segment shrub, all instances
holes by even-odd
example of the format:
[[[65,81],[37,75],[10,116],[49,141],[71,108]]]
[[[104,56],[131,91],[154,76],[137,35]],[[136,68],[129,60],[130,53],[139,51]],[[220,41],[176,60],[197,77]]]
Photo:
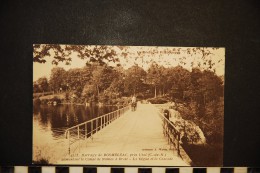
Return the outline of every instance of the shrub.
[[[33,100],[33,104],[36,105],[40,105],[41,104],[41,100],[38,98],[37,98]]]
[[[57,102],[57,104],[61,103],[62,100],[55,96],[55,98],[54,96],[51,100],[50,98],[50,101],[55,102],[53,101]]]
[[[41,104],[47,104],[49,100],[47,99],[42,99],[41,102]]]
[[[71,93],[67,92],[65,94],[65,100],[68,101],[70,100],[70,94]]]
[[[147,100],[153,104],[163,104],[168,102],[168,99],[160,97],[156,98],[152,98]]]

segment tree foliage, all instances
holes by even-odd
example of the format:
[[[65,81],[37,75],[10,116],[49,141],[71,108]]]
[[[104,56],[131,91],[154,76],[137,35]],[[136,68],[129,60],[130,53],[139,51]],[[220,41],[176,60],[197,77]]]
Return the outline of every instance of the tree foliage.
[[[64,82],[66,72],[63,68],[59,67],[56,67],[52,69],[51,72],[50,81],[49,81],[51,89],[56,92],[57,92],[61,89],[59,88],[64,88],[66,85],[65,80]]]
[[[115,50],[110,46],[98,45],[94,46],[72,45],[63,45],[41,44],[36,44],[34,45],[34,49],[33,56],[34,54],[33,61],[36,62],[40,63],[44,63],[46,62],[46,58],[48,57],[52,58],[52,64],[56,64],[56,65],[60,62],[65,62],[68,66],[72,60],[71,58],[71,54],[75,53],[78,57],[82,59],[86,59],[86,63],[99,62],[100,64],[104,64],[108,62],[115,62],[119,59],[115,57],[117,54]]]
[[[49,90],[49,83],[46,77],[42,77],[40,78],[35,82],[33,84],[33,90],[35,93],[40,92],[45,92]]]
[[[136,95],[138,93],[142,92],[144,87],[143,88],[146,76],[146,72],[140,67],[137,64],[133,66],[126,70],[125,74],[125,82],[126,92],[130,95]]]

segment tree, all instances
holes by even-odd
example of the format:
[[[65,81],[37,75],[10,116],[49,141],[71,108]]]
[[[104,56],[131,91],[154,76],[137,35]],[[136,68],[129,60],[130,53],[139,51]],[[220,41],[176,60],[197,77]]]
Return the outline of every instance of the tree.
[[[129,94],[134,95],[138,94],[138,93],[143,91],[143,88],[146,76],[146,73],[143,68],[139,67],[137,64],[133,66],[126,70],[125,74],[126,74],[125,78],[125,82],[126,90]]]
[[[182,78],[184,78],[179,75],[174,77],[175,81],[177,81],[176,85],[184,91],[184,93],[189,93],[184,97],[189,97],[190,101],[189,102],[182,100],[181,101],[186,104],[186,107],[179,109],[179,111],[185,119],[194,121],[202,130],[209,144],[215,144],[222,141],[223,137],[223,121],[224,113],[223,90],[223,82],[221,78],[216,75],[213,71],[207,70],[202,71],[198,68],[193,68],[191,72],[185,72],[185,69],[181,70],[178,74],[186,74],[184,79],[186,79],[186,83],[183,83]]]
[[[49,85],[48,81],[46,77],[41,77],[43,78],[39,78],[37,81],[37,82],[39,89],[40,92],[44,92],[48,90],[49,86]]]
[[[114,73],[113,80],[110,85],[105,91],[106,93],[110,95],[110,98],[115,97],[115,98],[123,96],[124,93],[125,95],[125,79],[123,74],[118,71],[115,71]]]
[[[185,91],[187,91],[189,86],[190,86],[190,72],[186,69],[185,69],[181,66],[175,66],[177,67],[169,68],[166,70],[165,81],[167,83],[168,87],[170,90],[170,92],[174,98],[183,99],[185,98]]]
[[[223,97],[224,88],[223,83],[221,78],[216,75],[216,74],[211,71],[207,70],[203,71],[201,78],[200,77],[199,82],[200,88],[202,88],[204,93],[203,97],[204,101],[204,104],[206,104],[206,102],[214,101],[218,99],[219,97]]]
[[[97,92],[98,95],[103,92],[103,91],[109,87],[112,82],[114,78],[115,71],[112,67],[108,66],[106,64],[104,65],[100,65],[95,68],[92,73],[92,78],[91,82],[94,86],[95,85]]]
[[[57,92],[58,91],[63,87],[66,86],[65,77],[66,72],[63,68],[59,67],[56,67],[52,69],[51,72],[50,80],[49,82],[52,90]]]
[[[37,82],[33,82],[33,92],[36,93],[40,92],[40,90],[39,86]]]
[[[87,102],[97,101],[97,91],[95,86],[90,84],[86,84],[83,89],[82,94],[82,95],[85,99],[86,103]]]
[[[156,98],[157,96],[157,92],[158,88],[162,82],[163,68],[156,63],[154,61],[149,68],[148,70],[147,77],[147,82],[151,84],[152,86],[153,84],[154,90],[154,97]]]
[[[32,46],[34,46],[34,50],[33,55],[34,55],[33,60],[35,62],[41,63],[45,63],[46,62],[46,58],[48,57],[52,58],[52,63],[57,65],[60,62],[65,62],[68,66],[72,60],[70,56],[72,53],[76,53],[79,58],[87,60],[86,61],[86,63],[93,62],[99,62],[100,64],[104,64],[108,62],[117,62],[118,58],[115,57],[117,54],[113,47],[111,46],[98,45],[94,46],[72,45],[63,45],[43,44],[36,44]]]

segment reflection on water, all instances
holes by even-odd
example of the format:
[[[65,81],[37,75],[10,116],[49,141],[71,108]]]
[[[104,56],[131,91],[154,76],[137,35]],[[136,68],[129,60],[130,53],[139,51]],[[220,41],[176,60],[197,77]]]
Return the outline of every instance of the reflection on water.
[[[118,109],[118,107],[114,106],[105,106],[101,107],[95,106],[88,106],[88,107],[81,105],[60,105],[56,106],[48,105],[34,105],[33,110],[33,147],[34,149],[33,154],[34,160],[37,160],[37,155],[43,155],[43,151],[49,155],[45,150],[49,151],[52,155],[56,155],[55,152],[61,152],[61,150],[65,150],[66,146],[65,141],[65,134],[64,136],[65,129],[78,124],[92,119]],[[51,158],[53,156],[45,156],[46,158],[49,157]]]
[[[46,132],[51,131],[53,135],[52,137],[54,138],[59,136],[61,134],[58,132],[64,132],[65,129],[78,124],[108,113],[117,109],[117,107],[107,106],[100,107],[96,106],[88,106],[88,107],[81,105],[64,105],[54,106],[44,105],[40,105],[38,106],[34,106],[33,109],[33,123],[38,126],[37,128],[41,129],[42,132]]]

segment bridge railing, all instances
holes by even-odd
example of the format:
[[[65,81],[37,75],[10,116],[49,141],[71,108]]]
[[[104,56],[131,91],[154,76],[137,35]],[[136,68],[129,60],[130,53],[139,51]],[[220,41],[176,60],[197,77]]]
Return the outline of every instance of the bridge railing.
[[[174,124],[161,113],[159,112],[161,119],[162,117],[163,125],[163,132],[165,137],[166,135],[168,142],[169,145],[170,143],[170,149],[171,147],[172,146],[176,149],[179,156],[181,157],[180,146],[180,140],[181,140],[180,138],[181,134],[176,128]]]
[[[65,130],[65,136],[68,142],[68,153],[70,154],[77,150],[81,151],[79,150],[87,143],[83,141],[85,141],[90,138],[93,140],[93,135],[95,134],[109,124],[123,115],[126,111],[130,109],[130,105],[127,106],[112,112],[105,114],[101,116],[76,125]]]
[[[169,143],[171,149],[172,145],[177,151],[178,156],[182,158],[184,160],[189,164],[193,163],[192,162],[189,156],[183,148],[181,142],[181,134],[180,132],[170,120],[165,117],[163,113],[159,112],[159,114],[162,119],[163,123],[162,122],[163,128],[163,132],[165,137],[166,136],[168,141],[168,145]]]

